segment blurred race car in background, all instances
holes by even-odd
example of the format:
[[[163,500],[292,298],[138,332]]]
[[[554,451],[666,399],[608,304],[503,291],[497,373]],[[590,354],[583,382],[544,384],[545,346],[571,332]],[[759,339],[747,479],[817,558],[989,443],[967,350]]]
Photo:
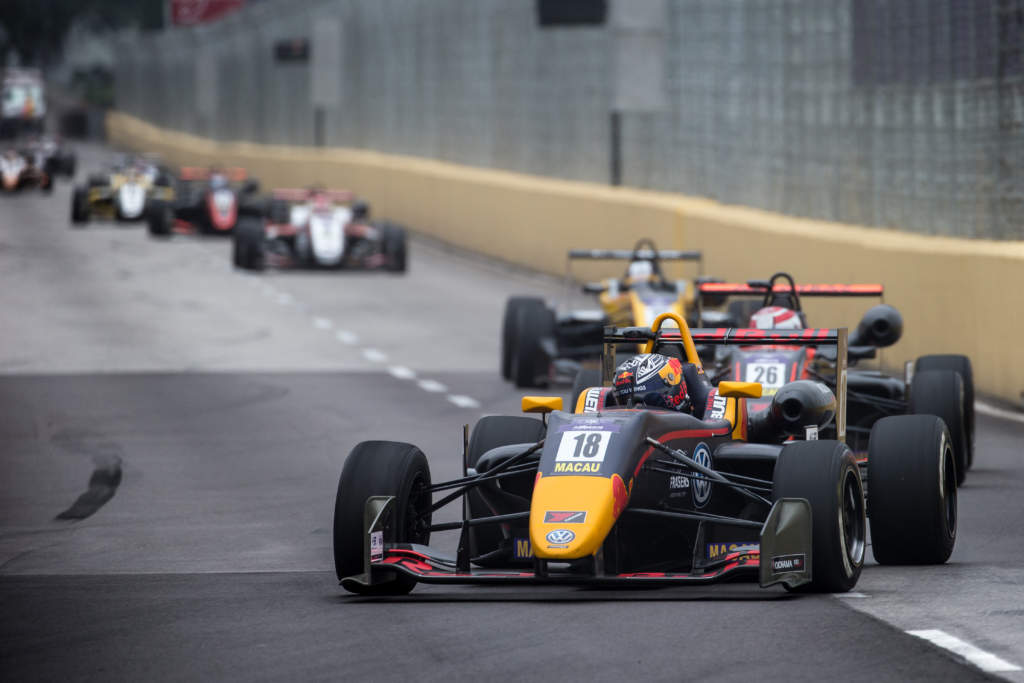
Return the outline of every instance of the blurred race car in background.
[[[246,171],[240,168],[215,168],[183,167],[174,183],[175,193],[171,199],[154,197],[146,203],[145,215],[149,233],[154,236],[165,237],[173,233],[184,234],[211,234],[230,235],[242,217],[261,219],[266,210],[265,203],[259,196],[259,182],[248,177]]]
[[[964,355],[944,354],[922,356],[906,366],[902,377],[894,377],[880,370],[853,367],[844,375],[849,405],[848,443],[860,457],[866,453],[872,427],[882,418],[893,415],[922,414],[941,416],[948,428],[954,451],[957,483],[962,482],[973,461],[975,423],[973,373],[970,359]],[[704,363],[713,381],[724,380],[758,381],[764,388],[764,399],[749,402],[754,422],[763,421],[757,414],[768,409],[772,397],[788,383],[801,379],[817,379],[836,389],[836,358],[830,349],[781,345],[771,347],[739,345],[728,348],[717,347],[714,356]],[[797,285],[788,273],[776,273],[768,280],[739,283],[708,282],[699,284],[699,298],[709,297],[717,302],[724,296],[753,302],[749,328],[802,330],[808,326],[801,304],[801,297],[884,297],[884,287],[879,284],[821,284]],[[876,357],[878,350],[895,344],[903,333],[903,320],[898,310],[889,305],[881,304],[869,309],[849,338],[848,361],[851,366]]]
[[[0,157],[0,185],[4,192],[13,192],[28,188],[38,188],[49,194],[53,188],[54,177],[51,170],[47,169],[45,162],[40,156],[29,151],[9,146]]]
[[[48,136],[41,136],[29,140],[26,146],[26,150],[33,154],[37,155],[37,165],[49,170],[52,175],[73,178],[77,167],[77,157],[74,151],[65,144],[61,139]]]
[[[407,257],[407,239],[404,229],[385,223],[369,223],[369,207],[365,202],[356,200],[350,191],[315,189],[280,189],[273,191],[266,222],[250,221],[240,222],[234,234],[233,262],[236,267],[248,270],[260,270],[269,265],[284,268],[367,269],[382,269],[394,272],[405,272]]]
[[[574,249],[568,253],[566,278],[567,288],[571,280],[571,264],[578,260],[624,260],[630,262],[623,276],[583,285],[583,293],[598,295],[598,309],[572,310],[559,314],[540,297],[515,296],[507,300],[504,312],[501,343],[501,374],[519,387],[544,387],[553,382],[571,382],[577,375],[581,362],[598,358],[602,352],[602,337],[605,325],[632,326],[650,325],[659,314],[669,311],[690,320],[694,311],[695,289],[688,280],[668,281],[662,270],[662,261],[692,261],[698,264],[698,282],[703,281],[701,270],[702,255],[700,251],[659,250],[651,239],[640,239],[632,250]]]
[[[76,186],[72,194],[71,207],[71,220],[74,225],[82,226],[94,217],[124,221],[142,220],[149,200],[171,201],[175,195],[174,180],[168,171],[151,160],[139,157],[121,160],[107,171],[89,175],[86,185]]]

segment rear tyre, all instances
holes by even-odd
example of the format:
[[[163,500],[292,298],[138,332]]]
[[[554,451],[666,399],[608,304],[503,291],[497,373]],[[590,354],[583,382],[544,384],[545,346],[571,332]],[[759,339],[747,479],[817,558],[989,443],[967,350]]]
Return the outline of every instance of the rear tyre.
[[[166,201],[153,199],[148,204],[146,208],[146,221],[149,234],[155,237],[168,237],[171,233],[171,228],[173,221],[173,211],[170,205]]]
[[[930,370],[948,370],[956,372],[960,375],[963,383],[964,397],[964,413],[966,448],[966,468],[970,469],[973,463],[974,456],[975,412],[974,404],[975,398],[972,367],[970,359],[966,356],[952,354],[925,355],[917,359],[915,366],[915,373]]]
[[[71,209],[71,224],[81,227],[89,221],[90,215],[90,208],[88,198],[88,189],[83,187],[75,187],[72,194]]]
[[[569,411],[575,412],[579,397],[586,389],[597,386],[601,386],[602,382],[602,374],[600,370],[589,368],[584,368],[579,370],[574,381],[571,396],[571,401],[568,406]]]
[[[405,230],[395,226],[383,226],[383,243],[382,248],[386,261],[385,267],[388,271],[395,272],[405,272],[407,268],[407,242]]]
[[[956,466],[948,429],[941,419],[931,415],[908,415],[883,418],[874,424],[870,435],[868,465],[868,496],[873,555],[880,564],[942,564],[950,557],[956,540],[957,514]]]
[[[538,442],[545,434],[545,426],[540,420],[522,416],[487,416],[480,419],[473,428],[468,445],[467,462],[468,467],[475,469],[482,455],[493,448],[510,444]],[[500,526],[495,525],[469,527],[469,531],[473,556],[478,556],[498,549],[503,537]],[[479,518],[491,516],[495,514],[489,507],[477,488],[472,488],[468,494],[469,518]]]
[[[372,496],[392,496],[396,498],[394,511],[385,529],[385,538],[401,543],[429,544],[429,535],[431,496],[429,490],[431,480],[426,457],[417,447],[407,443],[383,441],[368,441],[357,444],[346,460],[340,478],[336,498],[333,529],[333,548],[336,573],[339,580],[362,573],[364,568],[364,512],[367,499]],[[395,578],[388,583],[352,590],[361,594],[398,595],[409,593],[417,580],[404,574],[396,574]]]
[[[263,224],[261,220],[247,217],[241,217],[232,236],[233,242],[233,262],[235,266],[244,270],[259,271],[265,267],[265,256],[264,247],[265,233]]]
[[[941,418],[948,429],[955,459],[957,485],[962,484],[966,476],[967,460],[967,436],[965,414],[965,393],[961,376],[953,371],[943,370],[927,370],[914,375],[910,390],[907,413],[917,415],[933,415]]]
[[[555,335],[555,314],[542,302],[525,302],[518,308],[515,326],[515,333],[511,363],[511,378],[518,388],[547,387],[551,360],[545,351],[543,345],[544,339],[553,340]]]
[[[811,561],[812,581],[795,589],[799,592],[847,592],[855,586],[862,570],[866,551],[866,507],[858,465],[851,451],[843,443],[823,440],[794,442],[785,446],[779,456],[774,473],[773,500],[784,498],[803,498],[809,501],[812,511],[812,556]]]
[[[515,349],[517,316],[519,308],[524,305],[544,305],[543,299],[535,297],[511,297],[507,300],[503,319],[501,345],[501,373],[503,378],[512,379],[511,373],[512,359]]]

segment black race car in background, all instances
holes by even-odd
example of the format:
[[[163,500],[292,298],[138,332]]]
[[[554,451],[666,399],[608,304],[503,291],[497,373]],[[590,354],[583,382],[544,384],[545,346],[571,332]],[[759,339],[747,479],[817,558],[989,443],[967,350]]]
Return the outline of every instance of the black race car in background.
[[[39,160],[38,165],[48,169],[54,175],[73,179],[77,166],[77,157],[73,149],[67,146],[61,139],[47,136],[42,136],[30,140],[26,146],[27,151],[36,155]]]
[[[678,329],[660,330],[661,316],[652,327],[608,328],[602,338],[605,385],[586,389],[574,413],[562,412],[559,397],[524,397],[523,411],[543,413],[542,419],[488,415],[464,432],[463,477],[434,484],[425,455],[413,444],[387,441],[360,442],[347,457],[338,485],[333,528],[335,571],[345,590],[368,595],[407,594],[418,583],[553,583],[615,585],[700,584],[743,577],[796,590],[838,592],[851,590],[859,578],[866,553],[867,524],[863,482],[871,495],[871,527],[875,559],[882,563],[943,563],[955,544],[957,490],[947,429],[935,416],[904,416],[881,419],[872,430],[867,477],[844,442],[845,402],[819,381],[797,381],[776,395],[761,434],[750,425],[744,402],[761,396],[759,384],[722,381],[701,415],[617,404],[609,386],[615,369],[615,346],[677,356],[700,367],[696,345],[734,345],[742,329],[690,330],[677,315]],[[759,330],[743,344],[833,346],[840,373],[844,369],[846,330]],[[459,531],[455,556],[428,546],[432,532]],[[459,521],[435,523],[432,514],[443,506],[461,501],[462,515]],[[835,440],[808,440],[811,425],[821,430],[834,423]]]
[[[692,320],[695,297],[694,286],[687,280],[670,281],[663,272],[662,261],[692,261],[698,264],[698,282],[700,281],[702,256],[700,251],[658,250],[651,239],[640,239],[631,250],[575,249],[568,252],[566,274],[567,289],[572,280],[571,263],[581,260],[624,260],[630,262],[621,278],[614,277],[583,285],[583,293],[597,296],[598,307],[586,310],[572,310],[559,314],[541,298],[519,296],[508,298],[504,312],[501,343],[501,375],[519,387],[545,387],[558,382],[571,383],[585,361],[594,361],[601,356],[603,330],[606,325],[650,325],[659,314],[667,311]]]
[[[882,418],[893,415],[927,414],[940,416],[948,427],[956,460],[957,481],[961,483],[974,460],[974,389],[971,361],[966,356],[950,354],[926,355],[907,365],[902,377],[894,377],[880,370],[858,367],[876,356],[878,350],[895,344],[902,335],[903,321],[899,311],[890,305],[880,304],[867,311],[849,339],[848,359],[851,367],[844,377],[849,405],[848,443],[859,456],[866,453],[872,427]],[[715,380],[757,381],[763,383],[765,399],[750,404],[753,411],[767,409],[770,397],[787,383],[800,379],[816,379],[836,390],[836,357],[830,350],[782,345],[770,348],[740,346],[710,350],[715,354],[705,360],[708,374]],[[845,284],[797,285],[788,273],[776,273],[769,280],[744,283],[703,283],[699,285],[700,298],[708,297],[719,303],[723,297],[744,299],[746,309],[753,311],[751,327],[802,329],[807,327],[806,316],[801,306],[801,297],[882,297],[885,289],[879,284]]]
[[[0,156],[0,188],[5,192],[15,192],[28,188],[37,188],[46,193],[52,192],[54,180],[53,169],[48,167],[46,160],[28,150],[15,147],[8,147]]]
[[[236,267],[248,270],[261,270],[267,266],[283,268],[361,269],[380,269],[396,272],[405,272],[407,260],[407,239],[404,229],[387,223],[370,223],[368,204],[358,200],[347,190],[307,189],[280,189],[273,192],[266,222],[248,221],[240,223],[234,234],[233,262]]]
[[[165,237],[173,233],[188,234],[230,235],[241,220],[261,221],[266,209],[265,202],[259,195],[259,182],[248,177],[244,169],[236,168],[213,168],[183,167],[174,183],[175,192],[172,198],[153,198],[147,202],[145,213],[149,233],[154,236]]]

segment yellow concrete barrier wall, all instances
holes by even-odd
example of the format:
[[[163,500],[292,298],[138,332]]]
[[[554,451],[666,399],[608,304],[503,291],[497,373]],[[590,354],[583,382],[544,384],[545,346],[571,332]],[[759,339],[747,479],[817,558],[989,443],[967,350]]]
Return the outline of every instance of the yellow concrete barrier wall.
[[[889,368],[928,353],[964,353],[972,358],[978,391],[1017,402],[1024,391],[1024,243],[943,238],[802,219],[685,196],[545,178],[370,151],[217,142],[156,127],[124,114],[110,113],[106,122],[111,143],[139,151],[156,151],[172,163],[184,165],[226,164],[243,166],[266,187],[302,187],[314,183],[352,189],[370,202],[374,214],[406,224],[416,231],[465,248],[552,273],[564,273],[566,251],[572,247],[627,248],[639,237],[652,237],[661,248],[703,249],[706,273],[735,280],[766,278],[776,271],[790,271],[799,282],[882,282],[886,288],[885,301],[898,307],[906,320],[903,340],[883,354]],[[812,325],[855,327],[862,312],[875,302],[832,300],[805,301]],[[608,273],[608,266],[591,265],[578,270],[586,278]]]

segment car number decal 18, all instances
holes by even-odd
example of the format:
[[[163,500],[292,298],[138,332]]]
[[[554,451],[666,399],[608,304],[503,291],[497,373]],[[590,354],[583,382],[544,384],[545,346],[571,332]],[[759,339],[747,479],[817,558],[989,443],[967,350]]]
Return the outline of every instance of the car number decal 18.
[[[603,462],[606,450],[612,434],[612,431],[565,431],[562,436],[556,456],[556,461],[563,462]]]

